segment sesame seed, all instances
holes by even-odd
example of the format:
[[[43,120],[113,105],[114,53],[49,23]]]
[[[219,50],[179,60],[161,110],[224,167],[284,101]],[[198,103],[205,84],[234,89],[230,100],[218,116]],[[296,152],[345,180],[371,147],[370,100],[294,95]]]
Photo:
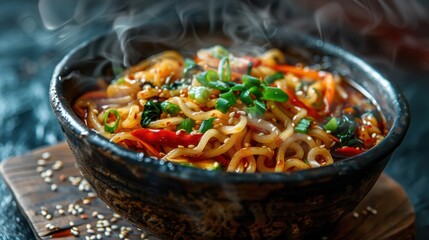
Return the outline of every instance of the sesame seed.
[[[228,124],[232,124],[234,119],[232,118],[231,117],[228,121]]]
[[[101,220],[106,218],[103,216],[105,215],[100,214],[99,215],[98,213],[97,218]]]
[[[230,140],[230,138],[226,138],[224,141],[224,144],[228,143]]]
[[[83,199],[82,203],[85,205],[87,205],[91,203],[91,200],[87,198]]]
[[[60,215],[64,215],[65,213],[66,212],[62,209],[59,209],[58,212]]]
[[[91,240],[95,240],[96,239],[96,235],[92,235],[90,238]]]
[[[374,215],[377,215],[378,211],[376,209],[372,209],[371,213]]]
[[[45,210],[41,210],[40,212],[42,216],[45,216],[49,213]]]
[[[45,160],[47,160],[51,158],[51,153],[49,152],[44,152],[43,154],[42,152],[41,158]]]
[[[87,229],[87,232],[91,234],[95,233],[96,232],[92,229]]]
[[[111,236],[111,232],[107,231],[105,233],[104,231],[104,235],[107,237],[110,237]]]
[[[359,217],[359,213],[357,212],[353,212],[353,216],[354,218],[358,218]]]
[[[71,222],[70,220],[69,225],[73,227],[74,226],[74,222],[72,220]]]
[[[252,116],[249,112],[248,117],[250,119],[252,119]]]
[[[38,160],[37,161],[37,165],[42,166],[46,165],[46,161],[44,159],[40,159]]]
[[[38,166],[36,169],[36,171],[40,173],[44,171],[44,167],[42,166]]]
[[[184,146],[182,145],[178,145],[178,148],[184,148]]]
[[[92,217],[96,217],[98,214],[98,212],[97,211],[93,211],[91,215]]]
[[[250,147],[251,146],[250,143],[244,143],[245,148],[246,147]]]
[[[262,132],[258,133],[258,136],[264,136],[264,134],[265,133]]]
[[[145,234],[143,232],[140,236],[141,239],[144,239],[145,238]]]
[[[106,230],[102,227],[96,229],[98,230],[96,231],[100,232],[104,232]]]
[[[121,216],[119,214],[115,213],[113,213],[113,217],[117,218],[121,218]]]
[[[262,119],[258,119],[257,122],[260,123],[262,122]]]
[[[53,192],[57,191],[58,187],[57,184],[52,184],[50,188],[52,192]]]
[[[228,116],[231,118],[233,118],[235,114],[235,112],[231,112]]]
[[[307,140],[311,141],[313,139],[309,136],[308,135]]]
[[[326,130],[326,133],[330,134],[331,132],[331,130]]]
[[[91,224],[86,224],[86,228],[89,229],[93,228],[92,227]]]
[[[117,230],[119,228],[118,225],[112,225],[111,228],[113,230]]]
[[[73,227],[70,231],[74,236],[78,237],[79,235],[79,230],[75,227]]]
[[[111,223],[115,223],[117,220],[118,219],[114,217],[113,216],[110,220]]]
[[[52,183],[52,178],[49,177],[45,177],[44,180],[45,183]]]
[[[52,167],[53,170],[57,170],[61,169],[64,165],[64,164],[61,160],[57,160],[57,162],[56,160]]]
[[[48,214],[44,217],[48,220],[51,220],[52,219],[52,215],[50,214]]]

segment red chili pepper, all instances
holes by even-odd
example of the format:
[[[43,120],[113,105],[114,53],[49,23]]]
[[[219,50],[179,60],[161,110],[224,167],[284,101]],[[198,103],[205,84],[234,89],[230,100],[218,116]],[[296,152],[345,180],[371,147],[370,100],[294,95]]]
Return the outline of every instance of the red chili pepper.
[[[252,61],[253,67],[257,67],[261,64],[261,60],[258,59],[250,56],[245,56],[242,58],[249,60],[251,63]]]
[[[347,158],[355,156],[364,152],[363,150],[357,149],[353,147],[343,147],[341,148],[335,149],[332,155],[335,157],[343,158]]]
[[[215,157],[215,158],[223,168],[227,168],[230,162],[230,160],[227,160],[223,155],[219,155]]]
[[[138,129],[131,132],[131,135],[149,144],[156,145],[165,145],[175,147],[179,145],[186,146],[193,145],[197,146],[203,134],[195,134],[193,135],[185,133],[181,131],[178,135],[177,133],[172,131],[159,129],[153,129],[141,128],[143,129]]]
[[[291,103],[299,107],[303,108],[307,110],[307,114],[318,120],[322,120],[323,118],[323,117],[319,115],[319,113],[315,110],[309,107],[299,100],[293,92],[288,89],[282,89],[288,94],[289,98],[289,101],[293,102]]]

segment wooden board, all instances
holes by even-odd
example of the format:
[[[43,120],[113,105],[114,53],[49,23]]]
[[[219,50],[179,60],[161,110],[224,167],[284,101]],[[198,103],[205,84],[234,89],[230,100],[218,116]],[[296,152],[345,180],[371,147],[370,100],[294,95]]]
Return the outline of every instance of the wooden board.
[[[82,239],[108,238],[113,239],[127,238],[132,239],[157,239],[145,232],[134,227],[112,211],[99,199],[95,195],[85,180],[81,178],[79,172],[75,166],[75,161],[66,143],[61,143],[57,145],[39,149],[25,155],[3,161],[0,169],[3,176],[13,193],[23,213],[28,220],[37,238],[42,239],[56,238],[61,239],[73,239],[77,236]],[[383,173],[374,187],[353,212],[346,216],[332,229],[322,235],[319,239],[412,239],[414,235],[415,212],[406,194],[399,184]]]

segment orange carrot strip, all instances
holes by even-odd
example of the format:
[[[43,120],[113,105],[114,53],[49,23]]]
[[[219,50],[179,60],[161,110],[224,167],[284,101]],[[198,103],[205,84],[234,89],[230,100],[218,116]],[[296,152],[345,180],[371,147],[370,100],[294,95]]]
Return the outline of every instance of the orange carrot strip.
[[[335,82],[333,77],[332,74],[328,74],[324,79],[324,81],[326,88],[324,98],[323,100],[325,105],[324,113],[327,114],[329,114],[331,109],[330,109],[332,105],[335,95]]]
[[[290,65],[282,64],[281,64],[273,66],[274,70],[283,72],[284,73],[291,73],[299,76],[300,77],[305,77],[317,80],[318,79],[320,79],[325,76],[326,73],[322,71],[316,71],[299,67]]]

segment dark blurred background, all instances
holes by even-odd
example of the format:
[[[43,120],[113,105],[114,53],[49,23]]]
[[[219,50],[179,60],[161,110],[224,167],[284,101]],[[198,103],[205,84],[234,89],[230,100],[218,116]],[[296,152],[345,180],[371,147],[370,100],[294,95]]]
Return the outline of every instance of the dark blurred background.
[[[128,27],[167,21],[181,21],[187,24],[201,19],[224,20],[241,30],[251,25],[263,31],[281,26],[305,32],[323,40],[340,46],[363,58],[399,87],[409,101],[412,120],[406,139],[397,150],[386,168],[386,172],[402,185],[408,194],[415,208],[417,217],[417,239],[426,239],[429,235],[429,146],[426,138],[429,134],[429,102],[427,93],[429,86],[429,0],[392,0],[314,1],[306,0],[284,1],[156,1],[69,1],[47,0],[34,1],[18,0],[12,1],[0,0],[0,160],[23,154],[39,147],[51,145],[63,141],[63,136],[49,105],[48,92],[49,81],[55,66],[65,54],[81,43],[108,32],[114,31],[119,35]],[[34,239],[33,235],[4,181],[0,177],[0,239]]]

